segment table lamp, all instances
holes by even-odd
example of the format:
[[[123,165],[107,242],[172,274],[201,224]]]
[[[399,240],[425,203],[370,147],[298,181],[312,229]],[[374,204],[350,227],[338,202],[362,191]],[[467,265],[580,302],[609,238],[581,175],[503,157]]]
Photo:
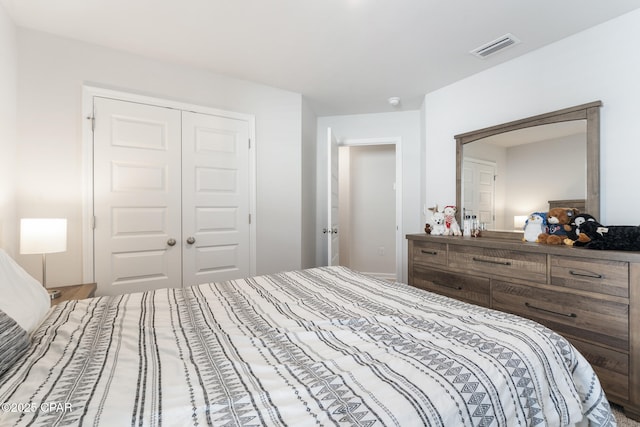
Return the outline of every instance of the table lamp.
[[[526,223],[527,218],[528,220],[528,215],[518,215],[514,216],[514,230],[518,230],[519,231],[523,230]]]
[[[59,218],[22,218],[20,225],[20,254],[42,254],[42,285],[46,288],[46,254],[53,253],[65,252],[67,248],[67,220]],[[60,295],[58,291],[49,291],[50,297],[55,298]]]

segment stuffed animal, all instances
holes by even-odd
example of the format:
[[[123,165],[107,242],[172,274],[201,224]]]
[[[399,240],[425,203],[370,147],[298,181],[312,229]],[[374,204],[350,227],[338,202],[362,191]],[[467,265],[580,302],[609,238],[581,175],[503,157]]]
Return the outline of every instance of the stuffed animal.
[[[435,207],[428,209],[432,211],[431,224],[431,235],[444,235],[446,232],[445,220],[445,216],[444,212],[440,211],[437,205]]]
[[[575,241],[575,246],[583,246],[588,249],[611,250],[640,251],[640,226],[603,226],[595,221],[584,222],[581,228],[583,234],[590,239],[588,242]]]
[[[585,243],[591,240],[583,233],[581,229],[582,225],[586,222],[594,222],[601,226],[593,216],[589,214],[578,214],[570,221],[569,226],[564,226],[567,233],[564,243],[568,245],[573,245],[577,242]]]
[[[445,217],[445,235],[453,235],[458,236],[462,235],[462,233],[458,223],[455,217],[457,210],[455,206],[450,205],[445,207],[443,212]]]
[[[575,208],[551,208],[547,214],[547,230],[539,235],[537,240],[539,243],[555,245],[563,245],[567,234],[565,226],[569,227],[570,222],[575,216],[579,214],[579,210]]]
[[[583,247],[590,243],[591,241],[601,239],[602,235],[598,231],[604,226],[595,220],[591,221],[583,222],[580,227],[580,232],[578,235],[578,239],[572,242],[573,246]]]
[[[523,241],[531,242],[535,242],[538,240],[538,236],[546,231],[546,213],[542,212],[535,212],[530,215],[525,222],[524,231]]]

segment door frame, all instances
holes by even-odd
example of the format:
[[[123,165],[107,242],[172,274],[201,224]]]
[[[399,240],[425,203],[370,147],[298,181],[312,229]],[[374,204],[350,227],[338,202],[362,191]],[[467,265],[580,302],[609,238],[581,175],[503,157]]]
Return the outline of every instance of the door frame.
[[[93,204],[94,199],[93,182],[93,97],[103,97],[122,101],[131,102],[218,116],[239,120],[248,121],[249,127],[249,210],[251,219],[249,227],[250,261],[250,275],[256,275],[256,226],[257,222],[256,213],[256,157],[255,116],[248,114],[229,111],[160,98],[104,88],[91,85],[83,85],[82,92],[82,185],[83,190],[82,205],[82,246],[83,283],[94,282],[94,235],[93,231],[95,222]]]
[[[402,274],[403,268],[402,257],[403,251],[402,251],[404,240],[402,227],[403,221],[403,204],[402,177],[403,173],[402,168],[402,137],[381,137],[379,138],[347,138],[338,140],[338,146],[362,146],[391,145],[395,145],[395,209],[396,235],[395,239],[396,243],[395,253],[396,277],[396,281],[402,281]]]

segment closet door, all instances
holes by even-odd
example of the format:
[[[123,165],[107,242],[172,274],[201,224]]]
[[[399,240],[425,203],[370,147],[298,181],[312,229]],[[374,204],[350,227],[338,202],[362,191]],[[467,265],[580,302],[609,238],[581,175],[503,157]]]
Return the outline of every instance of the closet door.
[[[100,295],[110,295],[169,287],[182,287],[181,249],[181,114],[178,110],[98,97],[94,100],[95,127],[94,132],[94,273]]]
[[[184,286],[250,276],[250,237],[249,200],[250,194],[249,171],[249,123],[242,120],[183,111],[182,151],[183,243],[184,247],[183,264],[183,280]]]

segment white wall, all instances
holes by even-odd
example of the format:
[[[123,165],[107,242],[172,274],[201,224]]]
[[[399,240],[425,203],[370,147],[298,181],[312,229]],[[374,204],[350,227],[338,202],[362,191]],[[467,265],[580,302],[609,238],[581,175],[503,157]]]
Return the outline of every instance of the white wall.
[[[16,28],[1,4],[0,7],[0,140],[0,247],[14,257],[18,250],[17,243],[15,196],[15,166],[17,154],[16,126],[17,96],[16,88],[17,74],[17,55]]]
[[[507,150],[506,193],[506,200],[510,201],[505,206],[505,229],[511,229],[514,215],[528,215],[534,212],[544,212],[549,209],[548,200],[575,199],[584,199],[586,195],[586,142],[585,135],[573,135],[567,137],[516,146]]]
[[[48,282],[53,285],[79,283],[82,278],[81,264],[82,176],[82,85],[87,84],[255,115],[256,119],[257,161],[257,274],[301,268],[301,178],[302,98],[299,94],[221,76],[202,70],[146,58],[25,29],[18,29],[18,129],[19,151],[17,196],[19,216],[61,216],[69,218],[69,246],[67,252],[48,256]],[[38,278],[39,260],[32,256],[22,256],[19,261]]]
[[[421,155],[420,128],[421,115],[419,111],[405,111],[401,112],[339,116],[318,117],[317,151],[318,155],[317,192],[317,223],[316,227],[317,245],[317,253],[316,257],[318,265],[327,265],[327,259],[326,248],[327,244],[326,237],[322,233],[322,228],[326,226],[327,194],[326,178],[327,174],[327,148],[326,143],[327,128],[331,128],[339,141],[345,139],[386,138],[401,137],[402,153],[403,217],[400,223],[400,232],[403,236],[408,233],[415,233],[424,228],[421,218],[421,196],[423,192],[420,178],[423,159]],[[402,281],[406,281],[407,267],[407,244],[402,246]]]
[[[442,204],[455,200],[455,146],[454,135],[550,111],[598,100],[603,102],[601,112],[601,222],[609,224],[639,224],[640,200],[633,192],[634,185],[640,180],[640,169],[637,165],[640,153],[640,104],[637,100],[638,77],[640,73],[640,57],[637,53],[637,44],[640,39],[640,9],[455,83],[426,95],[424,101],[425,140],[426,156],[425,197],[427,205]]]

